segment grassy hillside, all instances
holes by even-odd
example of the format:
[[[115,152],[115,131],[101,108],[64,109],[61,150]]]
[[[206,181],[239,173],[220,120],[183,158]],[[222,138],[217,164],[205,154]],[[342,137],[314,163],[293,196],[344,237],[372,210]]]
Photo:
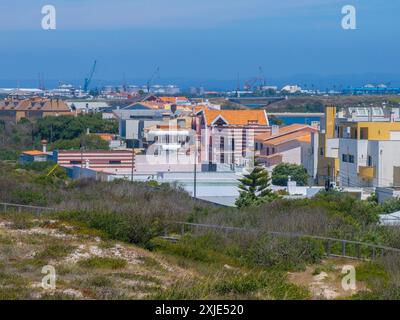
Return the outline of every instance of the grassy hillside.
[[[70,181],[60,172],[46,178],[47,167],[20,167],[2,163],[0,167],[0,201],[53,207],[57,210],[40,218],[12,211],[1,216],[0,229],[1,279],[0,286],[3,298],[79,298],[112,299],[116,298],[183,299],[235,298],[276,299],[340,298],[376,299],[383,296],[395,299],[400,297],[399,257],[387,256],[372,263],[336,262],[328,261],[323,257],[322,242],[305,238],[270,237],[269,231],[291,232],[356,240],[400,248],[400,231],[377,225],[378,215],[386,209],[372,201],[360,201],[341,193],[323,193],[311,200],[279,200],[261,206],[241,209],[221,208],[195,201],[180,188],[154,183],[132,183],[128,181],[100,182],[88,180]],[[178,235],[181,229],[170,221],[180,221],[232,226],[255,229],[250,233],[224,232],[192,228],[175,243],[163,239],[163,235]],[[341,278],[340,265],[348,263],[358,267],[360,290],[344,294],[337,290]],[[41,268],[49,263],[55,266],[59,276],[59,283],[55,293],[44,292],[37,284],[41,278]]]

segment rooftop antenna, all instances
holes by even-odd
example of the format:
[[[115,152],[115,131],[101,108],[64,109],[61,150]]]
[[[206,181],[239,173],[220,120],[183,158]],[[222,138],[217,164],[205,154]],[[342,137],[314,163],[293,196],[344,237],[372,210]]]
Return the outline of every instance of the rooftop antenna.
[[[261,66],[259,66],[259,74],[262,86],[266,86],[266,80],[265,75]]]
[[[237,84],[236,95],[238,99],[240,96],[240,82],[239,71],[237,74]]]
[[[39,73],[38,76],[39,84],[38,89],[43,90],[44,92],[45,88],[44,79],[44,75],[43,73]]]
[[[158,73],[159,73],[159,69],[161,68],[157,67],[155,71],[151,77],[147,82],[147,93],[150,93],[150,87],[152,82]]]
[[[126,92],[127,92],[127,85],[125,73],[123,73],[123,82],[122,87],[123,85],[123,91]]]

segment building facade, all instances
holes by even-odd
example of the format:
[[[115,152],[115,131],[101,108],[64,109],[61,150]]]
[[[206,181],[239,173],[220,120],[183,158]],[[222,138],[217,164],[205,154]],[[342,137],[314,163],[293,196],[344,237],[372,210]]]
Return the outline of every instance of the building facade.
[[[318,166],[318,173],[319,183],[324,182],[328,178],[334,181],[342,187],[393,187],[400,186],[400,114],[399,109],[388,109],[376,107],[360,107],[343,109],[337,112],[335,107],[326,107],[326,126],[324,131],[320,134]],[[325,167],[331,165],[330,171]]]

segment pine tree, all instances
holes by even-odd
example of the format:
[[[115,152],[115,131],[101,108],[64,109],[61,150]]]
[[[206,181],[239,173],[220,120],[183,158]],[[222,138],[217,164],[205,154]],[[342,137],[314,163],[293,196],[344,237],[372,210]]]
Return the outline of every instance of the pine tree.
[[[254,167],[253,171],[248,174],[244,175],[244,178],[239,179],[240,185],[238,186],[240,190],[240,195],[235,203],[238,208],[242,207],[261,204],[262,203],[271,201],[277,197],[273,192],[270,187],[270,179],[268,171],[265,170],[257,160],[255,160]]]

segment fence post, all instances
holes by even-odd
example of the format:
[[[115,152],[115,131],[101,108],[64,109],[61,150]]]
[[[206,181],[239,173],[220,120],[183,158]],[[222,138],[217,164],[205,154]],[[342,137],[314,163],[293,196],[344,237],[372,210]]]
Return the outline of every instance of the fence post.
[[[331,253],[331,245],[330,240],[327,240],[325,244],[325,248],[327,257],[329,257]]]
[[[7,211],[7,205],[8,204],[4,203],[4,213],[8,212]]]
[[[342,256],[346,256],[346,242],[344,241],[342,241]]]
[[[375,247],[373,247],[372,252],[372,260],[376,259],[375,258],[376,252]]]
[[[182,222],[181,227],[181,236],[184,236],[185,230],[185,226]]]

